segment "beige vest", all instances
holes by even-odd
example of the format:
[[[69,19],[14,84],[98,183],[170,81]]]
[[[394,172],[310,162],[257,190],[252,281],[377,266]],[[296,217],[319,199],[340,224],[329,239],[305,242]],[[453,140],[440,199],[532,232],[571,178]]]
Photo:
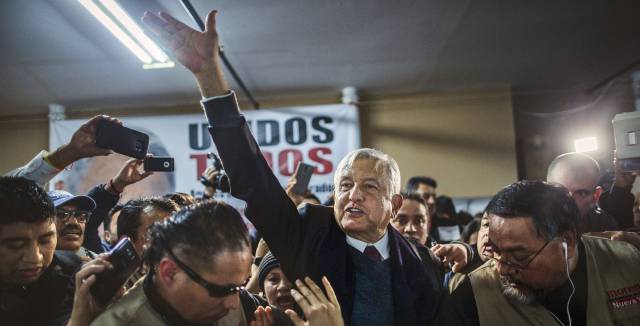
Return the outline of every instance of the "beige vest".
[[[585,246],[588,289],[587,316],[587,324],[596,326],[615,325],[640,325],[640,250],[625,242],[583,235],[581,239]],[[499,275],[491,260],[486,263],[468,275],[472,286],[477,307],[480,325],[559,325],[550,311],[539,305],[514,304],[507,300],[500,288]]]
[[[145,276],[143,276],[125,295],[113,304],[95,320],[91,324],[91,326],[122,326],[126,325],[135,326],[156,326],[167,325],[160,315],[153,309],[146,296],[143,289],[143,283]],[[232,310],[225,316],[212,325],[219,326],[230,326],[247,325],[242,307],[240,305],[239,309]]]

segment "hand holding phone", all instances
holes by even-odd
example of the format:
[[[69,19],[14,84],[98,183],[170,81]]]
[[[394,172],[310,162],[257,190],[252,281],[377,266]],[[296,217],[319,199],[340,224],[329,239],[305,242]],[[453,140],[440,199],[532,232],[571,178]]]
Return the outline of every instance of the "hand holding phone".
[[[300,195],[304,195],[307,193],[310,180],[312,175],[315,168],[314,166],[301,162],[300,161],[296,169],[295,180],[295,185],[291,188],[291,192]]]
[[[170,172],[174,171],[174,157],[161,157],[147,156],[144,160],[143,169],[148,172],[150,171],[159,172]]]
[[[100,304],[105,305],[115,296],[117,292],[140,266],[141,261],[132,243],[127,236],[117,243],[109,253],[107,260],[113,268],[96,275],[96,279],[90,291],[92,295]]]
[[[149,141],[149,136],[143,133],[106,120],[101,120],[97,122],[96,131],[96,145],[100,147],[110,149],[120,154],[139,159],[145,158],[148,149]]]

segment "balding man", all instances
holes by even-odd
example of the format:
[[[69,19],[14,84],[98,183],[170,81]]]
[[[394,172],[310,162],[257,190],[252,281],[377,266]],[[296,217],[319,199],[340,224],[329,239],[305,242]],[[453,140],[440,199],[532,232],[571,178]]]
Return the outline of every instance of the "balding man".
[[[582,153],[572,152],[560,155],[553,160],[548,167],[547,180],[549,182],[560,184],[568,189],[579,210],[581,220],[578,224],[580,231],[584,233],[589,232],[598,232],[610,230],[618,230],[617,222],[614,219],[599,208],[597,204],[603,190],[597,183],[600,176],[600,168],[598,163],[591,157]]]
[[[202,33],[194,30],[164,13],[159,16],[146,12],[143,20],[164,46],[173,52],[174,56],[194,74],[203,97],[203,106],[210,125],[210,131],[230,181],[232,195],[247,202],[246,215],[263,236],[272,252],[278,259],[287,278],[293,281],[308,275],[318,284],[325,275],[334,287],[346,325],[427,325],[431,324],[446,292],[435,272],[438,267],[432,261],[421,261],[410,244],[389,223],[402,204],[400,171],[396,162],[389,156],[374,149],[359,149],[348,154],[338,165],[334,176],[335,194],[335,206],[307,205],[299,212],[269,168],[244,118],[240,113],[234,93],[230,91],[224,79],[218,55],[218,43],[214,11],[208,15],[206,31]]]

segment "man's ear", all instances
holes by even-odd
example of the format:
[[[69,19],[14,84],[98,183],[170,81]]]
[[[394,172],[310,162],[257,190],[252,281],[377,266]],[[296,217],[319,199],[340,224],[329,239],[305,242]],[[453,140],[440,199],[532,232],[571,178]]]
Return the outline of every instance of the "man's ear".
[[[176,282],[177,267],[173,261],[165,257],[160,262],[158,265],[157,272],[158,277],[161,281],[166,287],[170,287]]]
[[[403,201],[403,197],[399,194],[394,194],[391,199],[392,207],[392,211],[394,215],[398,212],[402,205]]]
[[[578,239],[577,233],[573,231],[566,231],[561,234],[562,240],[566,242],[567,244],[568,249],[570,250],[576,246]]]
[[[603,191],[602,187],[599,186],[595,188],[594,194],[594,198],[595,202],[598,202],[601,195]]]

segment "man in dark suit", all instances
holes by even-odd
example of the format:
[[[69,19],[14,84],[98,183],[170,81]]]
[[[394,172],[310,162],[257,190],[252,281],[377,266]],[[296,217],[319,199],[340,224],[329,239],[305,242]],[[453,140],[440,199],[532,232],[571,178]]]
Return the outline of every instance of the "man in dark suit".
[[[210,131],[230,180],[232,195],[247,202],[246,215],[265,239],[274,255],[280,260],[282,268],[289,280],[298,280],[308,275],[317,283],[325,275],[334,287],[341,306],[345,323],[352,325],[427,325],[432,322],[446,292],[435,272],[440,267],[432,261],[421,261],[413,247],[388,223],[402,203],[400,174],[397,163],[387,155],[374,149],[359,149],[348,154],[337,167],[334,178],[335,190],[335,206],[308,205],[298,211],[271,171],[238,108],[235,95],[225,82],[218,56],[218,44],[214,11],[208,14],[206,31],[202,33],[194,30],[165,13],[157,15],[146,12],[143,19],[156,37],[184,65],[195,75],[203,98],[203,104],[210,127]]]

